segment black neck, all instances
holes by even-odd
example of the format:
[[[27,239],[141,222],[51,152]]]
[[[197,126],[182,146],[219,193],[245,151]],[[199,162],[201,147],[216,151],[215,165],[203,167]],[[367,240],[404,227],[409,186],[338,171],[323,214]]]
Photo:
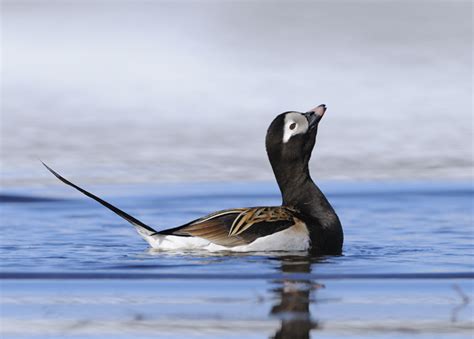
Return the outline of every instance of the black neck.
[[[309,173],[308,164],[296,162],[290,165],[286,164],[283,166],[273,166],[274,173],[282,195],[282,205],[294,207],[306,214],[318,219],[325,216],[335,215],[334,210],[324,195],[311,178]]]
[[[308,164],[305,160],[304,162],[295,162],[290,165],[287,163],[283,165],[272,163],[273,170],[282,195],[282,204],[296,209],[309,219],[306,221],[311,232],[319,244],[313,244],[318,246],[320,251],[337,254],[340,250],[342,246],[342,227],[338,217],[333,208],[325,196],[312,180],[309,173]]]

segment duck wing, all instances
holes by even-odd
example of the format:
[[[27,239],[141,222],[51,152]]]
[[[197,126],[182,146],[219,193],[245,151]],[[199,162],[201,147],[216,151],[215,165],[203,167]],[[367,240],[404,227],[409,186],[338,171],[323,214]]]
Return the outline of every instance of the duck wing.
[[[232,209],[216,212],[191,222],[182,226],[158,232],[155,234],[164,235],[192,236],[206,239],[213,243],[223,246],[231,247],[250,244],[258,238],[278,232],[293,226],[301,220],[298,216],[298,212],[288,207],[280,206],[273,207],[257,207]]]

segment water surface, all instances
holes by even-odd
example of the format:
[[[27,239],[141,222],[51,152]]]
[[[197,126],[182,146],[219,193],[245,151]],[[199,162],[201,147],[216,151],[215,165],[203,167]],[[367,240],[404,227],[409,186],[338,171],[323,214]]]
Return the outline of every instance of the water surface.
[[[10,189],[1,193],[2,222],[1,261],[2,315],[2,333],[6,338],[18,336],[63,338],[70,336],[85,336],[130,338],[173,337],[272,337],[293,338],[323,335],[329,337],[431,337],[469,338],[473,330],[473,272],[473,189],[471,183],[391,183],[387,182],[347,183],[332,182],[321,185],[340,216],[344,226],[346,240],[342,256],[309,257],[302,253],[248,253],[166,252],[152,251],[127,223],[94,202],[63,186],[34,189]],[[214,210],[231,207],[278,204],[280,200],[275,185],[266,183],[228,184],[209,184],[144,186],[140,185],[96,186],[88,188],[145,222],[160,229],[180,224]]]

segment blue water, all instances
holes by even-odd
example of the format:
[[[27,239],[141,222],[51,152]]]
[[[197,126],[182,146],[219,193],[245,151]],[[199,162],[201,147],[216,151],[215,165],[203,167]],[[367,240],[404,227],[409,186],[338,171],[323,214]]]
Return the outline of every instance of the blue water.
[[[67,337],[127,338],[188,337],[222,338],[263,337],[300,338],[312,336],[364,338],[421,337],[469,338],[473,332],[473,203],[474,191],[471,183],[435,182],[406,183],[396,182],[334,182],[321,185],[341,218],[346,233],[343,256],[308,257],[302,253],[255,253],[159,252],[150,250],[130,225],[103,207],[65,186],[55,186],[31,189],[9,188],[0,195],[2,231],[1,246],[2,337],[62,338]],[[87,186],[90,190],[143,221],[159,229],[178,225],[215,210],[232,207],[279,204],[280,200],[276,185],[269,183],[217,183],[213,184]]]

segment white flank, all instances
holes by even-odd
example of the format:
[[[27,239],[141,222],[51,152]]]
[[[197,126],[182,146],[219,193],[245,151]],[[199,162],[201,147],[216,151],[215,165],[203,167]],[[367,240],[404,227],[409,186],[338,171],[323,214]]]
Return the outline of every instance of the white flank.
[[[282,231],[263,237],[257,239],[251,244],[232,247],[227,247],[214,244],[205,239],[197,237],[188,237],[168,235],[156,235],[150,236],[140,232],[138,233],[149,243],[152,248],[162,250],[176,250],[199,249],[207,250],[212,252],[221,251],[248,252],[259,251],[305,251],[309,249],[310,244],[309,235],[307,229],[303,223],[298,223],[293,226]]]

